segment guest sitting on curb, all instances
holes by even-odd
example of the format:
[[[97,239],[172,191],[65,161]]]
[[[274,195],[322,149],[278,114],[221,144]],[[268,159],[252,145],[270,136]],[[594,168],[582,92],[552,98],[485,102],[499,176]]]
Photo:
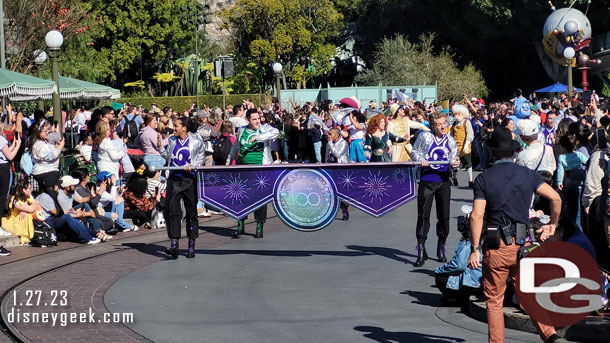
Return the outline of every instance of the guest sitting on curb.
[[[144,176],[134,175],[130,180],[124,195],[125,199],[125,217],[133,220],[134,224],[150,229],[150,222],[153,210],[161,199],[161,193],[159,189],[157,190],[152,198],[147,198],[146,194],[148,183],[147,178]]]
[[[59,233],[61,233],[64,226],[66,226],[75,234],[80,242],[86,244],[96,244],[101,242],[101,240],[92,236],[85,227],[84,225],[70,215],[64,213],[57,201],[57,200],[47,193],[42,193],[35,199],[39,201],[42,208],[48,217],[45,221],[48,224]],[[53,187],[53,191],[56,195],[59,191],[59,184],[62,182],[58,180],[57,184]]]
[[[15,188],[15,194],[9,202],[9,206],[10,212],[8,216],[3,219],[4,229],[19,237],[20,237],[20,245],[28,245],[34,234],[34,226],[32,213],[34,212],[39,204],[31,195],[32,190],[29,181],[19,181]]]
[[[470,248],[471,244],[470,237],[470,229],[466,222],[463,222],[458,225],[458,230],[463,234],[457,247],[455,255],[451,260],[435,269],[435,282],[437,287],[446,298],[458,300],[465,303],[471,295],[481,288],[481,284],[482,270],[481,266],[475,269],[468,268],[468,259],[471,253]]]
[[[61,177],[61,188],[57,196],[57,200],[64,213],[67,213],[80,220],[89,224],[86,227],[90,234],[100,239],[104,242],[113,237],[108,235],[103,231],[101,229],[100,222],[95,218],[96,214],[86,202],[74,206],[74,198],[79,196],[75,196],[75,187],[79,181],[68,175]]]

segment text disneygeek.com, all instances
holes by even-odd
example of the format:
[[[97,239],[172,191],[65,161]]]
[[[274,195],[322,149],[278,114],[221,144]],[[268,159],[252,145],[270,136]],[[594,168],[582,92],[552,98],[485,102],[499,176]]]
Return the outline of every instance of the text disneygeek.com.
[[[133,323],[133,313],[109,313],[97,314],[90,308],[85,312],[64,312],[60,313],[50,312],[27,312],[12,307],[7,314],[7,319],[9,323],[14,324],[49,324],[52,326],[60,326],[64,327],[70,324],[75,324],[108,323],[112,324],[117,323]]]
[[[84,311],[65,311],[70,309],[69,301],[70,297],[67,290],[22,290],[20,291],[13,291],[11,308],[7,308],[6,317],[7,321],[12,324],[49,324],[52,326],[60,326],[64,327],[70,324],[92,324],[103,323],[107,324],[124,323],[134,323],[134,318],[133,313],[95,313],[91,307]],[[63,312],[55,312],[52,310],[60,310]]]

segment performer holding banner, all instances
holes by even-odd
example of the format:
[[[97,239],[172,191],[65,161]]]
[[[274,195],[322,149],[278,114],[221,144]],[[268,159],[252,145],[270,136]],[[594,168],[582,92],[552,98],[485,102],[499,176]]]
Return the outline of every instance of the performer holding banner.
[[[447,134],[447,115],[441,111],[430,114],[430,121],[432,132],[421,132],[414,145],[412,153],[414,161],[421,162],[421,176],[418,191],[418,215],[416,231],[418,256],[414,266],[421,267],[428,258],[425,245],[430,226],[430,214],[433,200],[436,200],[437,223],[436,228],[438,240],[437,245],[437,256],[440,262],[445,263],[447,260],[445,254],[445,244],[449,231],[451,187],[450,176],[452,167],[459,167],[460,163],[458,156],[457,144],[454,138]],[[451,166],[446,164],[434,165],[429,165],[428,161],[453,161]]]
[[[260,116],[256,109],[249,109],[246,114],[248,125],[239,129],[235,143],[232,148],[228,159],[225,165],[229,166],[233,160],[242,165],[262,165],[271,164],[273,160],[271,153],[271,142],[279,136],[279,130],[267,124],[261,125]],[[263,226],[267,217],[267,208],[266,205],[253,212],[257,223],[255,238],[263,238]],[[233,238],[237,238],[244,233],[246,216],[238,221],[237,229],[233,234]]]
[[[188,240],[188,249],[187,258],[195,258],[195,241],[198,236],[198,223],[196,206],[197,202],[197,181],[193,169],[205,165],[204,146],[200,136],[189,132],[188,128],[191,124],[190,118],[180,117],[174,120],[174,135],[170,138],[165,156],[170,159],[170,167],[183,167],[183,170],[172,170],[167,181],[166,197],[167,201],[164,215],[166,219],[168,235],[170,239],[170,247],[164,252],[174,259],[179,257],[179,240],[181,236],[181,229],[182,211],[179,200],[183,200],[186,212],[186,229]]]

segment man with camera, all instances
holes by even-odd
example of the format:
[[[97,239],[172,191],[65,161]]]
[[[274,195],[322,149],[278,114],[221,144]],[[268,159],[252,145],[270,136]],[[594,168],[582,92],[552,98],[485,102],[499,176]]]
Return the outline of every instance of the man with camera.
[[[480,240],[485,216],[486,230],[486,239],[484,244],[483,269],[483,281],[484,293],[487,299],[487,314],[489,342],[504,342],[504,328],[503,303],[507,277],[510,276],[514,285],[518,270],[517,254],[525,236],[529,222],[529,209],[534,192],[550,201],[551,206],[550,223],[535,231],[542,242],[553,235],[561,210],[561,200],[557,192],[542,180],[541,176],[534,170],[518,165],[514,162],[514,154],[520,147],[519,143],[512,139],[511,132],[506,128],[500,127],[495,129],[491,138],[487,143],[494,165],[476,178],[474,188],[474,203],[471,218],[471,237],[472,241],[471,252],[468,262],[469,268],[474,269],[480,267]],[[533,321],[538,333],[545,342],[566,342],[557,336],[554,327]]]

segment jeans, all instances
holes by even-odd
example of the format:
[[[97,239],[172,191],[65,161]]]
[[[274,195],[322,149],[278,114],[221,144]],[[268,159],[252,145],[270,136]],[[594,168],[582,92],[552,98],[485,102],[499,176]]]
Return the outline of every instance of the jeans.
[[[166,162],[165,158],[159,155],[145,155],[143,159],[143,162],[149,167],[153,167],[157,168],[165,166]]]
[[[320,141],[313,143],[316,160],[319,163],[323,162],[322,161],[321,152],[322,142]]]
[[[100,224],[98,220],[94,217],[86,217],[82,219],[85,220],[89,223],[90,223],[93,229],[94,234],[100,231]],[[91,209],[88,203],[82,203],[81,204],[74,206],[73,209],[76,210],[81,209],[81,208],[85,211],[90,211]]]
[[[106,217],[110,217],[111,218],[112,213],[116,213],[118,217],[115,221],[116,224],[123,229],[127,229],[131,227],[129,224],[123,220],[124,216],[124,201],[117,205],[114,201],[112,203],[107,205],[104,207],[105,215]]]
[[[69,215],[65,214],[60,217],[51,216],[44,221],[56,230],[65,225],[67,225],[79,238],[82,243],[86,243],[94,239],[93,238],[83,224]]]

